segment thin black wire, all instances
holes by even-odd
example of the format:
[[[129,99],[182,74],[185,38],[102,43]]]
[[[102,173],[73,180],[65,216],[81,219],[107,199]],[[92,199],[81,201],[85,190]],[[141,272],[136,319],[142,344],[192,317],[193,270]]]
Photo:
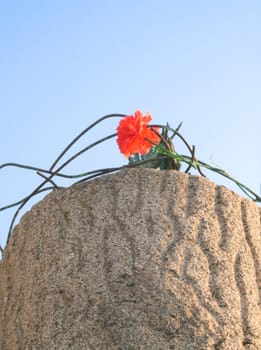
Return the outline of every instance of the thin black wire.
[[[86,128],[79,134],[70,142],[56,159],[49,169],[51,173],[49,177],[47,178],[27,197],[25,199],[17,209],[11,221],[8,233],[7,244],[8,244],[13,228],[15,221],[21,210],[26,204],[34,195],[38,194],[39,190],[55,176],[61,170],[73,160],[87,150],[104,141],[108,139],[108,137],[102,139],[85,148],[73,156],[59,167],[56,171],[52,172],[53,170],[55,166],[71,147],[83,136],[90,130],[95,126],[104,120],[109,118],[118,117],[124,117],[127,115],[121,114],[109,114],[100,118]],[[117,134],[113,134],[109,136],[111,138]]]
[[[60,173],[55,172],[45,169],[34,166],[31,166],[18,163],[7,163],[0,165],[0,169],[4,168],[5,167],[15,167],[24,169],[28,170],[32,170],[36,171],[37,174],[39,172],[44,173],[51,174],[59,177],[71,179],[77,177],[85,176],[87,173],[82,174],[84,175],[71,175]],[[96,170],[93,171],[96,172]],[[1,207],[0,210],[1,212]],[[38,175],[40,175],[39,173]]]
[[[33,170],[38,171],[44,173],[53,174],[53,172],[52,171],[41,168],[35,166],[31,166],[19,163],[5,163],[0,165],[0,170],[6,167],[15,167],[27,170]],[[56,173],[56,176],[67,177],[66,175]]]
[[[53,177],[58,172],[67,165],[82,154],[86,152],[88,150],[99,144],[116,136],[117,135],[115,132],[114,134],[110,134],[110,135],[100,139],[99,140],[84,148],[78,152],[73,156],[70,158],[64,163],[52,174],[48,177]]]
[[[3,210],[9,209],[18,205],[24,202],[28,196],[25,197],[20,200],[16,202],[5,206],[0,208],[0,211],[5,211]],[[47,187],[40,190],[39,190],[37,194],[42,193],[40,192],[48,191],[54,189],[54,188],[52,185],[51,187]]]
[[[51,171],[53,170],[55,166],[69,149],[85,134],[94,127],[101,122],[106,119],[114,117],[121,117],[121,118],[126,116],[125,114],[121,114],[115,113],[117,114],[109,114],[102,117],[97,120],[89,126],[86,128],[71,141],[68,146],[65,147],[65,148],[53,163],[50,168],[50,172]]]
[[[49,178],[49,177],[44,174],[40,173],[42,172],[37,171],[37,174],[48,181],[49,182],[55,187],[53,188],[59,189],[60,187],[54,182],[55,181]]]
[[[104,169],[100,170],[102,171],[96,173],[83,178],[84,179],[78,180],[78,181],[74,183],[74,185],[76,184],[85,182],[100,176],[116,172],[120,170],[125,168],[125,166],[121,166],[119,167]]]
[[[174,129],[168,126],[159,124],[152,124],[154,125],[150,125],[149,127],[154,128],[156,127],[164,129],[171,131],[182,140],[191,154],[192,154],[193,150],[192,149],[188,143],[183,136],[179,133],[177,129]]]
[[[201,176],[206,177],[203,173],[198,163],[195,158],[195,151],[194,147],[196,146],[191,147],[186,140],[178,131],[182,124],[181,122],[178,127],[175,129],[172,128],[167,125],[154,124],[149,126],[150,127],[155,131],[153,128],[158,127],[173,132],[172,138],[173,140],[174,136],[178,136],[186,146],[188,150],[191,154],[191,160],[193,157],[196,162],[196,167]],[[192,164],[191,165],[192,167]]]
[[[184,122],[180,122],[180,123],[173,133],[170,137],[170,138],[172,141],[181,127],[183,123]],[[167,126],[168,127],[169,127],[168,123]]]
[[[191,162],[188,166],[186,170],[183,172],[187,173],[188,173],[188,172],[191,168],[193,163],[195,160],[195,147],[193,144],[192,148],[192,152],[193,150],[192,155]]]
[[[138,167],[147,163],[156,162],[157,162],[160,160],[170,158],[167,156],[162,156],[160,157],[147,159],[147,160],[138,161],[134,163],[129,163],[129,164],[118,167],[101,169],[99,170],[89,172],[90,175],[74,183],[75,184],[85,182],[89,180],[100,176],[103,175],[116,172],[117,171],[132,168]],[[85,175],[89,173],[84,174]]]
[[[206,177],[203,173],[200,167],[200,164],[209,170],[216,172],[220,175],[225,177],[232,181],[249,197],[254,201],[257,202],[261,202],[261,197],[258,195],[256,193],[246,186],[240,183],[231,177],[231,176],[221,169],[212,167],[208,167],[210,166],[208,164],[196,159],[195,156],[195,150],[193,145],[192,149],[184,137],[175,129],[171,128],[171,127],[158,124],[153,124],[153,125],[148,126],[152,128],[157,127],[164,128],[173,132],[181,139],[188,149],[190,151],[191,155],[190,160],[192,166],[193,164],[193,158],[195,163],[198,171],[201,176]],[[254,198],[251,197],[248,193],[248,192],[252,194]],[[182,155],[181,156],[185,158],[189,158],[189,157]]]

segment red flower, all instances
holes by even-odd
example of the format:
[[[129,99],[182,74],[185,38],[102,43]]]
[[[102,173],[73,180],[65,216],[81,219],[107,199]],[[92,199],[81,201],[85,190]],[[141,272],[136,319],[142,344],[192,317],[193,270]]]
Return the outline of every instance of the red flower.
[[[147,112],[144,116],[141,111],[137,110],[133,115],[127,116],[121,119],[117,128],[118,135],[116,140],[118,144],[121,153],[127,158],[137,153],[141,155],[148,153],[153,146],[153,144],[157,144],[160,140],[160,138],[152,129],[148,127],[148,123],[152,120],[151,114]],[[158,132],[159,132],[159,128],[152,128]]]

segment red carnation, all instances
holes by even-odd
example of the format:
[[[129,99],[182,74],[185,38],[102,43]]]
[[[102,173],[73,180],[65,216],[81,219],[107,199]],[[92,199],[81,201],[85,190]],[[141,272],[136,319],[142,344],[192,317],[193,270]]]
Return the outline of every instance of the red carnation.
[[[154,145],[160,142],[160,138],[149,126],[148,128],[148,124],[152,119],[150,112],[143,115],[141,111],[137,110],[133,115],[127,116],[121,119],[117,128],[117,134],[118,132],[117,141],[118,145],[121,153],[127,158],[137,153],[141,155],[147,154]],[[159,128],[152,128],[156,131],[159,132]]]

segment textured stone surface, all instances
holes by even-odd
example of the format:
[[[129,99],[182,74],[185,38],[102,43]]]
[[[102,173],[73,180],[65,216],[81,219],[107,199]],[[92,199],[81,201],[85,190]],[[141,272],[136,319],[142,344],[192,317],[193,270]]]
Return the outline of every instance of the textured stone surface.
[[[203,178],[172,171],[159,171],[151,169],[131,169],[68,188],[54,191],[36,205],[24,216],[14,232],[0,264],[0,350],[52,349],[123,350],[147,350],[261,349],[261,237],[260,208],[250,201]]]

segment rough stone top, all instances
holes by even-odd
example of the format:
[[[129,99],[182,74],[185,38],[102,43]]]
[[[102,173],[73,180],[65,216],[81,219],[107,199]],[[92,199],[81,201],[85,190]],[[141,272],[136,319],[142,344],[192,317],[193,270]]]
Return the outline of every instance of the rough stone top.
[[[52,192],[25,214],[13,232],[0,264],[0,350],[21,349],[58,349],[117,350],[122,349],[143,350],[198,350],[213,349],[220,350],[261,349],[261,210],[255,203],[202,177],[188,175],[180,172],[137,168],[123,171]]]

